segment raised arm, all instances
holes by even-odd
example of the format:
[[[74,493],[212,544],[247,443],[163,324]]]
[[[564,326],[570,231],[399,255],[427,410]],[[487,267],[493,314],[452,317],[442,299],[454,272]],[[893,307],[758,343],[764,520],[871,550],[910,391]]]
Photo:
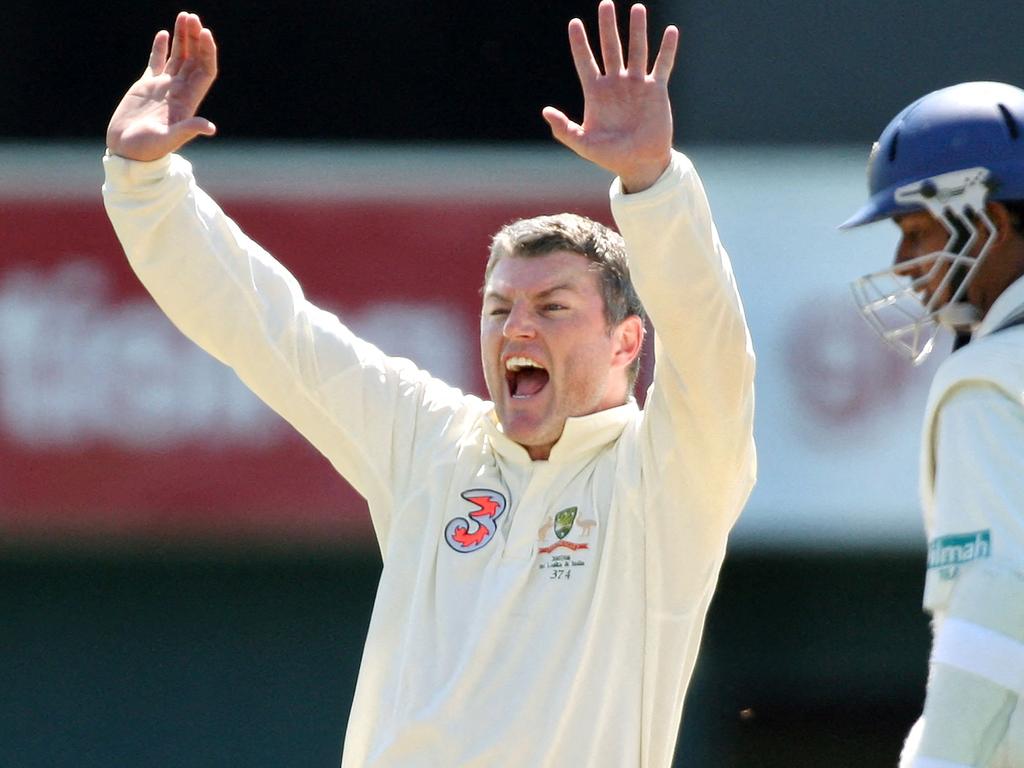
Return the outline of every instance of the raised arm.
[[[619,176],[612,188],[612,211],[629,253],[631,278],[654,325],[656,358],[654,387],[646,402],[645,431],[662,472],[649,471],[647,477],[663,476],[655,486],[665,488],[701,486],[707,510],[730,525],[749,489],[754,467],[751,437],[753,352],[729,258],[720,243],[702,183],[689,159],[672,149],[672,115],[667,86],[678,47],[678,29],[668,25],[652,65],[648,64],[647,11],[638,3],[629,10],[628,51],[624,56],[613,0],[602,0],[598,10],[600,49],[605,71],[599,68],[581,20],[573,18],[568,28],[570,47],[585,99],[583,123],[577,124],[552,106],[542,111],[556,138],[581,156]]]
[[[141,78],[132,85],[116,109],[108,126],[106,141],[111,153],[133,160],[146,161],[158,159],[175,151],[198,135],[212,136],[217,130],[212,122],[195,114],[217,75],[217,50],[211,30],[204,28],[197,14],[182,12],[177,15],[168,56],[169,33],[164,29],[156,34],[147,66]]]
[[[667,87],[678,45],[678,29],[673,26],[666,27],[653,67],[648,68],[647,11],[642,4],[633,5],[630,11],[628,55],[625,60],[616,24],[616,12],[613,0],[602,0],[598,10],[600,45],[605,72],[598,67],[581,19],[572,19],[568,30],[571,50],[585,99],[583,122],[578,124],[554,107],[546,107],[542,114],[551,127],[554,137],[582,157],[619,176],[625,192],[634,193],[646,189],[660,177],[670,162],[673,132],[671,109]]]
[[[193,13],[178,15],[168,56],[168,33],[157,33],[145,74],[129,89],[110,122],[103,191],[106,211],[135,273],[164,312],[181,331],[214,357],[232,367],[246,385],[305,436],[369,502],[380,541],[385,542],[392,524],[393,499],[411,476],[406,465],[417,457],[412,445],[427,452],[463,427],[458,418],[472,419],[479,403],[403,361],[391,358],[353,334],[337,317],[309,303],[296,279],[256,242],[252,241],[196,183],[190,163],[173,151],[197,135],[214,133],[213,124],[194,115],[216,74],[216,50],[211,34]]]
[[[655,328],[655,367],[653,385],[646,400],[641,437],[644,490],[647,510],[661,510],[645,519],[652,550],[667,546],[658,574],[652,574],[651,589],[665,588],[663,608],[671,613],[687,609],[671,602],[682,575],[665,563],[713,561],[754,482],[755,462],[752,435],[754,356],[729,258],[720,242],[702,183],[690,160],[672,149],[672,118],[667,86],[678,45],[678,30],[668,26],[652,66],[648,69],[647,16],[643,5],[634,5],[630,12],[628,55],[624,58],[612,0],[603,0],[599,8],[600,47],[605,73],[600,72],[580,21],[569,24],[570,46],[585,98],[583,124],[576,124],[553,107],[543,110],[555,136],[581,156],[618,175],[611,194],[612,212],[628,249],[631,278]],[[678,508],[682,498],[690,500],[688,509]]]

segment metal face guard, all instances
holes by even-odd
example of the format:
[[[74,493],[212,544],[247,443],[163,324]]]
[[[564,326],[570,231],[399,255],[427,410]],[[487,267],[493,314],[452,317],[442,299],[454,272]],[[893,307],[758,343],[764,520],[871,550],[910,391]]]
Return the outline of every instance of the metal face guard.
[[[946,228],[950,236],[943,249],[859,278],[851,284],[854,299],[862,315],[883,341],[916,365],[924,361],[933,349],[935,337],[941,325],[957,331],[972,330],[978,320],[977,312],[966,303],[966,290],[994,240],[995,230],[985,211],[988,171],[984,168],[973,168],[943,174],[906,185],[896,190],[896,200],[902,205],[925,209]],[[926,288],[940,277],[939,288],[930,294]],[[918,277],[911,276],[920,270]]]

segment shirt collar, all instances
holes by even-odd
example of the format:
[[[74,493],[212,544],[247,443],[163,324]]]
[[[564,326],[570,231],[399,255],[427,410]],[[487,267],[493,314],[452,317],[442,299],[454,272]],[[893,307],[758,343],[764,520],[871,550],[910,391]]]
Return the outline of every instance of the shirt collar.
[[[560,438],[553,447],[548,460],[554,463],[566,463],[595,453],[618,438],[628,423],[635,419],[639,412],[639,408],[634,398],[630,397],[625,404],[584,416],[568,418]],[[492,404],[491,409],[483,418],[485,431],[497,452],[507,459],[522,463],[531,461],[525,448],[505,435]]]
[[[1024,306],[1024,277],[1020,277],[1004,290],[992,305],[975,332],[973,338],[979,338],[990,333],[998,328],[1007,320]]]

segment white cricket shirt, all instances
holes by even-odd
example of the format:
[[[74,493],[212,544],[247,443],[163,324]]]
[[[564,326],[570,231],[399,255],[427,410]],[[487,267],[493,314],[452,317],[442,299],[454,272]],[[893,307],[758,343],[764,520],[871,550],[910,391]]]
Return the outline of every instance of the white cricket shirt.
[[[656,329],[657,368],[644,412],[633,403],[570,421],[547,461],[531,461],[523,448],[504,437],[490,403],[458,391],[355,337],[336,317],[309,304],[289,272],[241,232],[195,184],[189,163],[176,155],[146,164],[106,157],[105,204],[131,264],[159,305],[188,336],[235,371],[254,391],[316,446],[367,500],[381,549],[383,568],[344,746],[344,768],[661,767],[670,765],[686,690],[729,532],[753,485],[755,469],[752,429],[754,357],[731,267],[718,238],[699,178],[687,158],[675,153],[671,166],[654,187],[626,196],[615,182],[611,195],[613,213],[627,244],[634,280]]]
[[[929,544],[924,606],[932,615],[934,639],[924,713],[901,759],[900,768],[956,768],[960,767],[1007,768],[1024,765],[1024,710],[1017,705],[1024,692],[1024,326],[996,330],[1024,309],[1024,279],[1019,279],[1004,291],[989,310],[970,343],[942,363],[929,392],[921,446],[921,492],[925,526]]]

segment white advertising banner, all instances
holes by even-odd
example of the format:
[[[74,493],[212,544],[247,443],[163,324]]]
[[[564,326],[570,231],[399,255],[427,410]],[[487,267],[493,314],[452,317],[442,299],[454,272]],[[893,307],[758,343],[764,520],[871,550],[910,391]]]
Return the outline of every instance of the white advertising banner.
[[[732,540],[738,546],[795,545],[842,548],[924,544],[917,503],[918,438],[928,385],[938,361],[947,354],[950,342],[941,338],[932,357],[918,368],[885,347],[859,315],[848,286],[851,280],[891,263],[899,229],[887,221],[848,231],[836,229],[866,198],[866,149],[799,148],[715,150],[692,152],[702,172],[723,241],[731,255],[745,304],[758,358],[756,428],[759,462],[758,483]]]

